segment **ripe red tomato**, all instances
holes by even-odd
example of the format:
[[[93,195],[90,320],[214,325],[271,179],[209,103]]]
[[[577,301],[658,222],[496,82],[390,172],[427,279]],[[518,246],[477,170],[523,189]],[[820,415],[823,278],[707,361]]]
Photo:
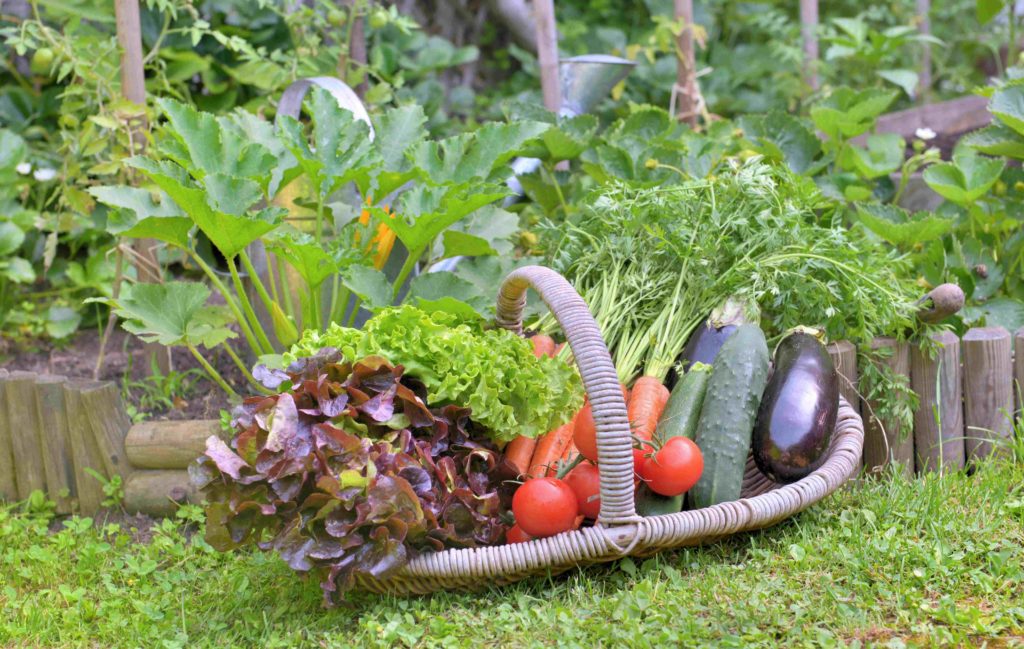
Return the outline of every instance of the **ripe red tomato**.
[[[573,529],[573,525],[579,512],[576,497],[572,489],[562,480],[552,477],[542,477],[529,480],[519,487],[513,497],[512,510],[518,526],[526,533],[536,537],[550,536]]]
[[[509,529],[506,534],[506,540],[507,544],[521,543],[532,540],[532,537],[522,530],[522,528],[517,524],[510,528]]]
[[[579,511],[585,518],[596,519],[600,510],[600,481],[599,470],[597,466],[585,461],[577,466],[565,476],[565,481],[575,494]]]
[[[637,448],[633,447],[633,461],[634,479],[636,479],[640,474],[643,464],[647,458],[646,456],[651,452],[651,448]]]
[[[685,493],[698,481],[703,470],[703,457],[701,451],[693,441],[684,437],[675,437],[666,442],[655,454],[644,461],[639,474],[651,490],[664,496],[675,496]]]

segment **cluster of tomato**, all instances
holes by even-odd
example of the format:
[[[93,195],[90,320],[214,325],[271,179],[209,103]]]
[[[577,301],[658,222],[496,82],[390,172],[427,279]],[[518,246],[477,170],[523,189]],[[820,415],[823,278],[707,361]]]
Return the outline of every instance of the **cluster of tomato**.
[[[516,523],[507,534],[508,543],[524,542],[536,538],[550,536],[577,528],[583,519],[596,520],[600,510],[600,476],[597,464],[597,440],[589,406],[581,410],[574,432],[573,441],[583,460],[562,477],[547,476],[529,479],[520,486],[513,497],[512,508]],[[633,448],[634,487],[643,481],[652,492],[668,497],[678,496],[688,491],[699,479],[703,470],[703,457],[695,442],[685,437],[673,437],[657,447],[654,442],[643,442],[643,448]]]

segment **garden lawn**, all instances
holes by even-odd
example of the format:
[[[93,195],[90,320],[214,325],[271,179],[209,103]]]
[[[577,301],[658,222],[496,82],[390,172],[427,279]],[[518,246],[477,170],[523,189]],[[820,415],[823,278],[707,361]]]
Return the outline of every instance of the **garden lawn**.
[[[750,646],[861,644],[902,645],[959,643],[972,646],[994,637],[998,646],[1024,643],[1024,464],[986,464],[973,476],[959,474],[909,481],[892,477],[855,486],[791,520],[761,533],[741,535],[710,547],[669,552],[646,560],[628,560],[474,594],[443,594],[409,599],[363,595],[351,596],[348,605],[323,611],[317,580],[302,581],[275,556],[254,552],[219,554],[189,532],[202,517],[197,507],[185,508],[178,519],[156,524],[147,543],[120,526],[82,518],[53,523],[45,512],[27,513],[23,507],[0,509],[0,646],[327,646],[377,645],[470,646],[640,646],[681,645]]]

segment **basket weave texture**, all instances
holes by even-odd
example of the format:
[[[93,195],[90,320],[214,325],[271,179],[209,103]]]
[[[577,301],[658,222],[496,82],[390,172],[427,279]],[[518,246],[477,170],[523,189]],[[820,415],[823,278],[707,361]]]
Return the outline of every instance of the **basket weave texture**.
[[[527,288],[534,288],[557,319],[570,345],[592,407],[597,433],[600,479],[601,511],[595,526],[523,543],[467,549],[454,549],[420,555],[387,579],[358,578],[358,588],[376,593],[423,594],[439,590],[472,589],[508,584],[535,575],[555,574],[580,566],[619,559],[627,555],[646,556],[665,549],[709,543],[733,534],[769,527],[809,507],[837,489],[859,468],[864,436],[862,419],[841,396],[835,432],[823,466],[799,481],[783,486],[771,482],[748,459],[741,499],[701,509],[644,518],[635,512],[632,447],[626,407],[612,360],[598,328],[584,301],[564,278],[550,269],[531,265],[511,272],[502,284],[498,298],[497,323],[505,328],[521,334]]]

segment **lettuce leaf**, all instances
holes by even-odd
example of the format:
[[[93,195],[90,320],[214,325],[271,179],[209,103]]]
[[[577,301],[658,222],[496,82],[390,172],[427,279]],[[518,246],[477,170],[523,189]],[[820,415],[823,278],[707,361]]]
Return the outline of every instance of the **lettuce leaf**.
[[[484,329],[479,322],[461,319],[452,313],[430,312],[406,305],[384,310],[358,330],[332,324],[326,332],[308,331],[284,358],[288,362],[300,357],[313,355],[323,348],[335,348],[349,361],[376,354],[403,368],[406,375],[420,380],[427,389],[427,400],[432,406],[455,405],[470,408],[473,421],[485,428],[495,442],[504,443],[520,435],[536,437],[565,423],[582,405],[583,394],[581,380],[575,368],[558,359],[534,357],[528,341],[504,329]]]

